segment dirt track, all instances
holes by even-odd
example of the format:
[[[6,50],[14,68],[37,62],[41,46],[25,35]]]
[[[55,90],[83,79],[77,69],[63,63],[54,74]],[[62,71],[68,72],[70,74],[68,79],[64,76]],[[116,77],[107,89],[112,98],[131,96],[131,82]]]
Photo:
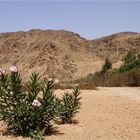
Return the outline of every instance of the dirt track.
[[[119,96],[128,97],[128,98],[133,100],[138,101],[140,102],[140,88],[131,88],[127,87],[129,88],[125,87],[119,87],[121,88],[118,87],[110,88],[104,87],[106,88],[98,88],[101,90],[105,90],[103,91],[111,94],[109,95]]]
[[[77,116],[76,119],[78,122],[78,124],[64,125],[55,125],[59,133],[45,138],[47,139],[45,140],[139,140],[140,138],[140,88],[129,88],[125,87],[121,88],[115,88],[117,87],[114,88],[101,88],[100,87],[98,91],[90,90],[82,90],[82,95],[81,93],[82,99],[82,107],[80,112]],[[1,135],[0,140],[13,139],[13,140],[17,139],[21,139],[23,140],[23,138],[19,137],[17,138],[9,136],[9,137],[2,136]],[[59,90],[57,90],[55,93],[59,95],[65,91]]]

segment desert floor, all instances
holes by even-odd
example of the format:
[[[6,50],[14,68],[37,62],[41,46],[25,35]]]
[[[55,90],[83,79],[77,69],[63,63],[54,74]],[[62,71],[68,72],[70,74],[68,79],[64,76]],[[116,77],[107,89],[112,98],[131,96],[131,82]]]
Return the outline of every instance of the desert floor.
[[[98,88],[98,90],[97,91],[93,90],[82,90],[81,92],[82,100],[82,104],[80,112],[75,118],[78,122],[77,124],[55,125],[56,129],[58,132],[56,134],[46,137],[46,140],[139,140],[140,138],[140,88],[130,88],[126,87],[118,88],[119,87],[110,88],[104,87],[106,88]],[[2,136],[3,132],[4,130],[5,132],[5,126],[3,126],[1,121],[0,128],[0,140],[26,140],[27,138],[8,136]],[[61,90],[58,90],[55,92],[58,96],[59,95],[65,91]]]

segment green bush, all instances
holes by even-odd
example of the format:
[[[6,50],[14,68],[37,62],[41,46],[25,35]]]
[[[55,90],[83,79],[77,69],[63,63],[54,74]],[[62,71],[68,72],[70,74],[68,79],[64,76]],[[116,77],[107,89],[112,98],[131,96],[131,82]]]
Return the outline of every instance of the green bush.
[[[136,59],[136,56],[130,51],[126,52],[128,53],[123,57],[124,64],[128,64],[132,62]]]
[[[105,60],[104,66],[103,64],[101,72],[104,73],[108,72],[108,70],[112,68],[112,64],[110,60],[107,58]]]
[[[10,131],[14,134],[18,134],[22,135],[31,136],[35,138],[36,139],[40,139],[42,135],[44,135],[52,133],[53,128],[52,121],[56,119],[57,118],[62,119],[62,115],[63,117],[64,115],[66,120],[72,120],[72,119],[77,112],[77,111],[80,107],[80,98],[78,98],[79,94],[80,94],[79,89],[75,89],[73,93],[74,94],[65,93],[62,100],[58,99],[54,94],[54,80],[50,78],[47,80],[41,81],[39,75],[34,73],[32,74],[28,83],[27,86],[26,84],[27,90],[26,91],[23,84],[22,86],[22,81],[20,75],[17,70],[15,66],[9,69],[11,70],[10,74],[6,74],[1,68],[0,71],[0,120],[5,121]],[[65,112],[69,115],[65,116]],[[64,121],[66,122],[70,122],[71,121]]]
[[[45,128],[45,133],[47,134],[51,132],[52,124],[51,125],[51,120],[53,120],[55,116],[55,110],[56,100],[52,90],[53,85],[53,81],[46,81],[44,85],[43,84],[41,90],[40,87],[39,78],[37,74],[33,74],[30,78],[29,85],[29,91],[27,92],[23,92],[22,89],[21,79],[19,73],[17,72],[11,72],[11,74],[9,75],[2,74],[0,78],[0,98],[1,96],[0,103],[0,116],[1,120],[3,120],[7,123],[10,130],[15,134],[20,134],[29,135],[29,133],[38,129],[42,130],[43,129]],[[40,90],[42,93],[42,97],[39,97]]]
[[[131,62],[127,64],[122,65],[119,69],[118,71],[120,72],[124,72],[132,70],[134,68],[140,68],[140,59],[138,58],[136,59]]]
[[[80,92],[81,91],[77,88],[71,93],[65,93],[63,96],[61,101],[59,111],[60,109],[60,118],[63,123],[72,123],[73,121],[74,116],[75,118],[76,113],[78,113],[81,105],[80,99],[82,98],[80,96],[79,98]]]

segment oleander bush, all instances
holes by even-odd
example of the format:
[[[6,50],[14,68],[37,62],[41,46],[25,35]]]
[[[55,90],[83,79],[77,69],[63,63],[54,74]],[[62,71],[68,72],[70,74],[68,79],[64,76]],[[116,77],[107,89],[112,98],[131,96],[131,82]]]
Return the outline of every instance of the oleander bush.
[[[81,97],[79,97],[80,93],[80,91],[77,87],[76,89],[74,89],[72,93],[68,93],[68,92],[64,94],[61,100],[59,108],[60,110],[60,114],[59,116],[63,124],[64,123],[72,123],[73,121],[73,119],[75,116],[79,111],[81,104],[80,99],[81,101]]]
[[[4,121],[7,125],[10,132],[14,134],[30,136],[34,138],[35,139],[42,139],[43,134],[44,135],[51,134],[53,131],[53,120],[60,119],[61,121],[65,120],[65,124],[71,122],[73,118],[80,108],[80,92],[78,88],[74,89],[73,93],[65,93],[62,99],[60,99],[54,95],[54,79],[50,78],[46,80],[41,80],[38,74],[34,73],[31,75],[28,84],[26,84],[26,89],[25,91],[25,87],[22,83],[22,80],[20,75],[16,67],[15,66],[10,68],[10,72],[9,74],[4,71],[5,70],[0,69],[0,120]],[[64,114],[66,113],[67,115]]]

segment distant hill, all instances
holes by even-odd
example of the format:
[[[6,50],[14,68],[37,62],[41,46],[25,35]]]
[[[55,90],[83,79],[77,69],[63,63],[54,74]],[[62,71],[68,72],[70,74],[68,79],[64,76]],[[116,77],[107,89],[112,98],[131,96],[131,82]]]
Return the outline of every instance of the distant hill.
[[[116,61],[121,60],[122,57],[125,53],[126,55],[126,52],[130,50],[134,52],[135,53],[140,53],[140,33],[130,32],[121,32],[123,33],[119,33],[113,34],[109,36],[98,39],[92,41],[93,49],[97,51],[95,52],[98,58],[101,58],[105,59],[103,58],[108,57],[114,62],[118,62]]]
[[[5,68],[9,68],[10,66],[15,64],[21,72],[25,81],[31,73],[35,71],[40,73],[42,77],[46,77],[49,74],[55,77],[61,81],[69,81],[77,79],[84,77],[90,73],[93,73],[101,68],[103,62],[106,57],[110,58],[116,67],[121,64],[120,61],[122,57],[128,50],[132,50],[135,54],[140,52],[140,33],[126,32],[114,34],[109,36],[94,40],[88,40],[79,36],[79,35],[69,31],[61,30],[56,31],[54,30],[44,30],[34,29],[27,32],[23,32],[1,33],[0,36],[0,67]]]

